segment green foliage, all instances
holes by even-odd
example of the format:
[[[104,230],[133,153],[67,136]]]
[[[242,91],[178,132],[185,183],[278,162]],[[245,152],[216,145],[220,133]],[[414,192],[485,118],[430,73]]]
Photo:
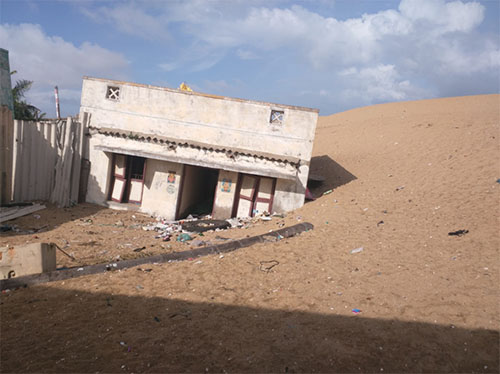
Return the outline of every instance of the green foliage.
[[[16,81],[16,84],[12,90],[12,94],[14,103],[14,118],[20,120],[32,120],[34,121],[42,119],[45,115],[45,113],[41,113],[41,111],[36,107],[26,102],[25,95],[29,90],[34,82],[26,80],[25,79]],[[12,71],[11,75],[17,72],[16,71]]]

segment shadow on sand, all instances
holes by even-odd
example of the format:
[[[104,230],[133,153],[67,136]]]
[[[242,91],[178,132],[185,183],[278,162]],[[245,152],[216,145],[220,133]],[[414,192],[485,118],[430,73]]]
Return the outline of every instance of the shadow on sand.
[[[499,372],[499,331],[465,329],[433,324],[364,318],[360,315],[351,317],[294,311],[263,309],[226,305],[215,296],[206,295],[209,302],[188,302],[160,297],[141,297],[135,283],[130,285],[130,296],[39,286],[15,291],[1,295],[1,372],[10,372],[279,372],[430,372]],[[92,288],[102,286],[88,278]],[[148,276],[155,276],[156,268]],[[168,296],[168,284],[164,293]]]
[[[321,183],[309,182],[308,186],[314,197],[320,197],[325,191],[334,189],[357,179],[357,177],[326,155],[322,156],[316,156],[311,158],[310,169],[310,176],[316,175],[324,178],[324,182]]]
[[[45,202],[40,202],[48,208],[11,220],[0,223],[3,225],[14,227],[17,231],[12,230],[6,231],[0,233],[3,240],[11,236],[33,234],[44,231],[49,231],[59,226],[64,223],[77,220],[84,219],[106,208],[106,207],[88,203],[83,203],[67,208],[57,208],[55,205]]]

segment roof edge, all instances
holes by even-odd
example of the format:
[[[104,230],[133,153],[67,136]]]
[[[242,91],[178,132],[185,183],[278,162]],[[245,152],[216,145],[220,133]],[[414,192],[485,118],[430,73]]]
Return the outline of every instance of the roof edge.
[[[192,91],[193,92],[171,88],[152,85],[109,79],[92,77],[88,76],[84,76],[82,80],[89,80],[103,82],[109,82],[117,84],[154,89],[170,92],[197,96],[214,99],[223,100],[233,101],[245,103],[251,103],[263,105],[275,106],[278,108],[285,108],[303,111],[319,113],[319,109],[306,107],[283,104],[261,101],[247,99],[235,98],[223,96]]]

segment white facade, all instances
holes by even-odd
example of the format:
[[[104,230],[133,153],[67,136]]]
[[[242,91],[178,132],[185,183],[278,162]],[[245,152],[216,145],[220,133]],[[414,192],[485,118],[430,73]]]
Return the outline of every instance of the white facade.
[[[212,203],[212,207],[204,206],[204,210],[218,218],[228,218],[235,215],[251,215],[258,211],[280,212],[293,210],[303,205],[318,112],[314,109],[237,99],[124,82],[84,77],[83,83],[80,116],[89,133],[85,156],[91,163],[87,195],[87,201],[107,206],[109,199],[124,203],[123,208],[135,206],[142,211],[170,219],[181,218],[204,204]]]

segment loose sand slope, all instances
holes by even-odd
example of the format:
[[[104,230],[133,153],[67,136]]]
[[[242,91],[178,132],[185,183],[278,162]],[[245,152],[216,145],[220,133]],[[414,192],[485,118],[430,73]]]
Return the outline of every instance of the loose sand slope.
[[[197,261],[150,266],[150,273],[133,269],[18,290],[1,296],[1,371],[60,371],[155,372],[178,371],[376,372],[499,372],[499,250],[500,96],[490,95],[377,105],[320,118],[316,136],[312,170],[327,177],[326,184],[313,191],[321,197],[284,218],[287,226],[303,220],[315,224],[315,229],[292,239],[246,248],[223,257],[211,256]],[[232,237],[261,233],[277,227],[276,220],[245,230],[233,230]],[[280,263],[268,273],[259,270],[259,261],[276,260]],[[470,230],[462,237],[448,236],[449,232],[461,229]],[[352,248],[364,247],[362,253],[350,254]],[[363,311],[356,316],[351,311],[354,307]],[[322,196],[321,192],[333,188],[333,193]],[[119,213],[125,221],[129,213]]]

